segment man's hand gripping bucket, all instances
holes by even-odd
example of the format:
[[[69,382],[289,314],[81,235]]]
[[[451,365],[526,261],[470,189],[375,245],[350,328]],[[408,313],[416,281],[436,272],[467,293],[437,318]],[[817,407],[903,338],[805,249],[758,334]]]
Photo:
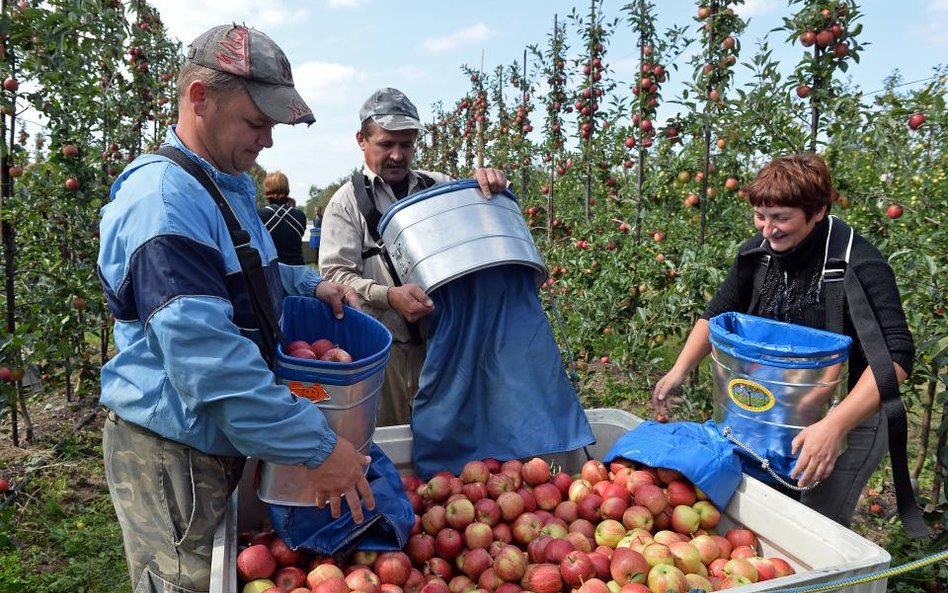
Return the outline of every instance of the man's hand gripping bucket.
[[[282,331],[288,342],[296,340],[314,341],[321,338],[328,339],[348,351],[354,360],[350,363],[344,363],[292,358],[278,346],[275,368],[277,382],[288,386],[294,394],[314,402],[323,412],[330,427],[340,436],[348,440],[363,454],[369,455],[376,422],[376,414],[384,380],[384,371],[390,355],[391,334],[383,325],[370,316],[347,306],[343,320],[336,320],[329,306],[316,299],[303,297],[286,297],[284,301]],[[258,495],[263,502],[291,506],[317,506],[312,487],[313,471],[305,467],[263,463],[260,475]]]

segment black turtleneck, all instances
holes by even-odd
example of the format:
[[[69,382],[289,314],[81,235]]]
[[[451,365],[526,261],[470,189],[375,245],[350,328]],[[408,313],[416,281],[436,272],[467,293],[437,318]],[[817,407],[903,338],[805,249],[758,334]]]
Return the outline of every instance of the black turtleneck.
[[[811,233],[800,244],[785,252],[774,252],[759,233],[740,247],[740,254],[761,246],[771,257],[756,309],[751,311],[754,265],[739,266],[736,257],[729,273],[701,317],[707,319],[724,312],[737,311],[820,329],[825,329],[825,296],[820,286],[820,274],[823,268],[828,221],[824,219],[816,225]],[[893,360],[909,373],[914,359],[914,342],[908,329],[893,271],[879,251],[859,234],[855,232],[849,264],[863,286],[875,312]],[[854,340],[849,368],[851,388],[867,365],[847,307],[845,307],[844,333]]]

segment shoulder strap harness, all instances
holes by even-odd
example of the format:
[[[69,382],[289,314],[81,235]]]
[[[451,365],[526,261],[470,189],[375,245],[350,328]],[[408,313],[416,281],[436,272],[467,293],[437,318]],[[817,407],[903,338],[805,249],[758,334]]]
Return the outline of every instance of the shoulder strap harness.
[[[220,189],[206,171],[188,157],[180,150],[169,145],[164,145],[156,152],[175,163],[197,180],[208,193],[218,207],[227,225],[249,292],[253,313],[259,325],[263,343],[262,354],[270,367],[273,368],[277,341],[286,347],[286,341],[279,326],[267,286],[259,252],[251,246],[249,233],[240,226],[235,214]]]

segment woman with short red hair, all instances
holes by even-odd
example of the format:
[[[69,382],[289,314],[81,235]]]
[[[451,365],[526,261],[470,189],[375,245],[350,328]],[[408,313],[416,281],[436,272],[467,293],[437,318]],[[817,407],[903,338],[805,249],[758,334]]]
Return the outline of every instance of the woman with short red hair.
[[[735,311],[819,329],[826,329],[829,310],[840,303],[826,303],[828,291],[823,290],[823,273],[828,251],[831,222],[835,233],[849,230],[838,218],[828,216],[832,202],[832,182],[824,159],[814,154],[782,156],[765,165],[746,190],[758,234],[741,246],[729,274],[691,332],[672,369],[658,381],[653,391],[653,405],[657,411],[668,412],[672,393],[711,350],[709,320],[720,313]],[[823,419],[802,429],[793,441],[793,452],[799,456],[790,476],[802,488],[821,480],[820,486],[799,496],[804,504],[848,527],[862,489],[888,450],[887,425],[880,413],[880,393],[858,337],[850,308],[844,301],[842,327],[839,331],[854,339],[849,362],[849,393]],[[879,251],[859,234],[853,232],[847,264],[864,288],[879,323],[898,383],[904,382],[911,369],[914,356],[914,342],[908,329],[893,271]],[[767,261],[765,272],[757,263]],[[845,439],[845,452],[839,454]]]

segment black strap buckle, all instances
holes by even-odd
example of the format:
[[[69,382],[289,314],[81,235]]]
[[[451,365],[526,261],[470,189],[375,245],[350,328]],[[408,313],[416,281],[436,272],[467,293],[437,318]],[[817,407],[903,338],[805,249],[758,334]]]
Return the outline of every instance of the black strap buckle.
[[[232,238],[235,244],[235,249],[243,248],[250,246],[251,238],[248,232],[243,229],[241,229],[233,233]]]
[[[838,282],[843,281],[846,269],[846,264],[843,262],[827,262],[821,274],[823,282]]]

